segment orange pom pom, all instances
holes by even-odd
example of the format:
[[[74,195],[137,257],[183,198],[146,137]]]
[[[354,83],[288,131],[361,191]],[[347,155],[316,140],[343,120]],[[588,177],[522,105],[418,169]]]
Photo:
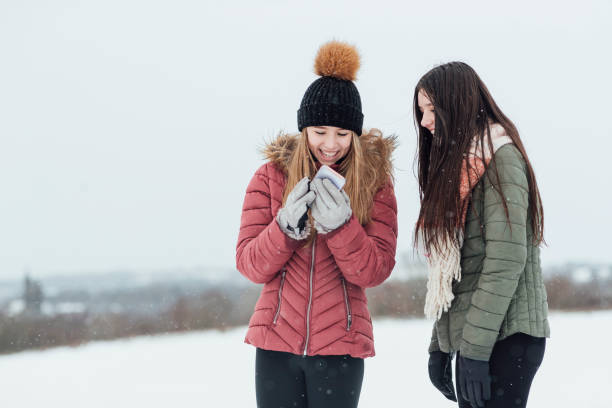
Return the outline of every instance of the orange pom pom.
[[[340,79],[354,81],[356,78],[356,74],[360,66],[360,57],[355,47],[346,43],[337,41],[331,41],[321,46],[315,60],[314,70],[317,75],[334,77]]]

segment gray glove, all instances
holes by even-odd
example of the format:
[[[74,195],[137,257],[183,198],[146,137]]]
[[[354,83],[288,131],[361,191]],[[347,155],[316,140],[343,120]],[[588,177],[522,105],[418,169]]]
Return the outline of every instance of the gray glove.
[[[276,219],[282,231],[291,238],[298,240],[305,239],[310,233],[310,226],[307,217],[307,213],[308,207],[312,204],[315,199],[315,193],[309,190],[309,179],[305,177],[297,183],[288,196],[284,206],[278,211]]]
[[[317,178],[313,180],[310,184],[311,191],[316,192],[316,198],[313,203],[311,213],[314,219],[315,228],[319,233],[324,234],[331,232],[346,223],[350,218],[352,214],[349,197],[343,190],[339,190],[330,180]]]

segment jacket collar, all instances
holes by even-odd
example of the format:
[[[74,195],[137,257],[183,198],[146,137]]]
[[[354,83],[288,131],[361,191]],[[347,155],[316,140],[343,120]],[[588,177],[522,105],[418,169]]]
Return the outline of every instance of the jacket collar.
[[[396,147],[398,138],[394,135],[388,136],[383,136],[381,132],[373,128],[367,133],[362,134],[359,138],[366,166],[374,166],[379,169],[388,169],[392,172],[392,154]],[[266,144],[262,151],[264,157],[275,165],[286,174],[289,162],[293,153],[297,146],[300,134],[280,134],[273,140]],[[329,167],[335,170],[339,170],[339,162]],[[320,162],[316,162],[317,168],[321,166]]]

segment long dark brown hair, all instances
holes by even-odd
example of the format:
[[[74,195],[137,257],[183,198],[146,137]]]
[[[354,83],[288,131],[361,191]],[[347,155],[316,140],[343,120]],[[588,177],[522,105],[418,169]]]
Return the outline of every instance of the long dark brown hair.
[[[418,150],[416,155],[421,208],[415,230],[415,246],[421,239],[428,253],[432,246],[440,250],[439,243],[449,240],[456,240],[456,230],[469,199],[461,203],[459,189],[463,163],[474,141],[480,145],[480,151],[484,152],[487,145],[492,158],[488,166],[493,166],[495,176],[493,180],[488,176],[494,188],[503,197],[493,151],[490,130],[490,125],[495,122],[502,126],[525,160],[529,187],[529,209],[535,245],[543,243],[544,217],[541,198],[537,185],[535,175],[516,127],[504,114],[495,102],[484,83],[470,66],[462,62],[451,62],[433,68],[419,80],[414,93],[414,114],[418,137]],[[418,107],[418,95],[422,90],[433,105],[435,114],[435,135],[421,125],[423,114]],[[509,223],[507,203],[503,200],[504,209]],[[468,174],[470,170],[470,160],[466,160]]]

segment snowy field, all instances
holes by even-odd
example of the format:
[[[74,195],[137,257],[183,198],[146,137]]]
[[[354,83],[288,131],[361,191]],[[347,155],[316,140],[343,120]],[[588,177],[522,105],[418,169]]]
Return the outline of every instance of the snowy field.
[[[178,407],[254,407],[254,349],[242,342],[245,328],[223,332],[200,332],[94,343],[76,348],[60,348],[39,352],[26,352],[0,357],[1,407],[10,408],[61,407],[65,408]],[[612,331],[612,311],[591,313],[552,313],[551,320],[552,339],[548,343],[544,362],[534,381],[529,406],[612,408],[612,353],[607,349]],[[443,398],[430,384],[427,377],[427,347],[431,326],[429,320],[375,320],[376,358],[366,360],[366,373],[359,407],[452,407],[452,403]]]

